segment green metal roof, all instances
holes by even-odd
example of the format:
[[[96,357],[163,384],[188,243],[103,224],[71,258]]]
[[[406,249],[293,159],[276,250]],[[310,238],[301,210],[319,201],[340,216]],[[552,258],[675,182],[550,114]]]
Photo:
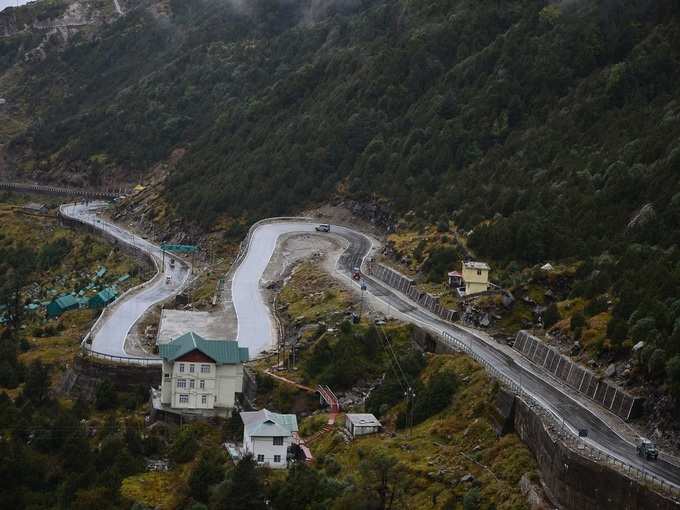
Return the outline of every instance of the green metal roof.
[[[102,301],[107,302],[111,301],[115,299],[117,295],[117,291],[113,288],[111,287],[107,287],[98,293],[97,295]]]
[[[114,300],[118,294],[117,290],[113,287],[107,287],[96,294],[89,299],[88,303],[91,308],[101,307],[105,306]]]
[[[174,339],[170,343],[159,345],[159,352],[162,358],[172,361],[194,350],[198,350],[219,364],[236,364],[248,361],[249,357],[248,347],[239,347],[237,341],[219,340],[211,340],[205,339],[192,331]]]
[[[78,302],[75,297],[69,294],[70,295],[61,296],[53,301],[61,308],[66,309],[70,307],[78,306]]]

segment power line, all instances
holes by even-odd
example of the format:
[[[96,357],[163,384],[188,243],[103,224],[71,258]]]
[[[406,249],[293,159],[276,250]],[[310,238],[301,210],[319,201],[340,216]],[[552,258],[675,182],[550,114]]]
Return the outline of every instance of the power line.
[[[386,350],[393,357],[390,358],[391,366],[393,360],[401,375],[401,377],[397,376],[397,380],[403,381],[402,388],[404,391],[404,396],[406,403],[406,427],[408,428],[410,436],[413,427],[414,421],[415,397],[416,395],[404,371],[399,362],[391,342],[382,325],[379,325],[378,331],[382,334],[382,338],[384,338],[384,344]]]

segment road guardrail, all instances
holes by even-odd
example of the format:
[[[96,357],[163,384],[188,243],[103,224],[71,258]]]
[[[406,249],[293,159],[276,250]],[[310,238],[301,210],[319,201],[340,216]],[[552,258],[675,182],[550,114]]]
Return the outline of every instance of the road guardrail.
[[[576,432],[565,426],[564,421],[559,418],[549,409],[529,393],[519,384],[502,373],[498,369],[472,349],[469,345],[443,330],[440,335],[445,344],[457,351],[465,353],[483,366],[488,373],[521,399],[535,412],[543,418],[544,424],[549,426],[548,433],[559,438],[561,442],[575,453],[613,468],[639,483],[649,485],[663,494],[677,500],[680,496],[680,487],[661,479],[650,472],[632,465],[610,454],[588,442]]]

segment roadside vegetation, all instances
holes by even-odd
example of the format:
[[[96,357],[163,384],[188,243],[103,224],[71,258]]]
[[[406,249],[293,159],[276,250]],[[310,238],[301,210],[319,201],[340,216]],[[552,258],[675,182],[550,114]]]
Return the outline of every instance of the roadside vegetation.
[[[452,307],[457,300],[442,286],[447,268],[468,250],[493,264],[498,282],[550,310],[548,319],[599,364],[622,361],[641,340],[638,366],[628,372],[655,391],[680,399],[680,345],[675,302],[679,286],[676,248],[680,226],[679,149],[676,134],[680,126],[678,79],[680,71],[680,8],[674,0],[651,2],[571,1],[558,4],[525,0],[490,3],[457,0],[342,2],[326,9],[307,10],[302,2],[252,1],[244,11],[236,3],[211,0],[150,2],[105,27],[92,42],[76,38],[61,51],[48,51],[43,60],[25,62],[22,52],[41,41],[29,31],[2,39],[0,70],[8,95],[32,120],[9,129],[8,153],[26,175],[90,185],[101,185],[102,176],[126,178],[172,159],[161,180],[159,219],[183,221],[207,231],[217,225],[237,240],[257,218],[294,212],[339,197],[383,207],[393,215],[395,249],[409,252],[404,265]],[[557,296],[541,303],[530,295],[549,288],[531,274],[547,261],[572,273]],[[10,10],[18,21],[49,19],[64,12],[64,2],[57,1]],[[511,310],[507,331],[534,322],[533,303]],[[208,300],[214,282],[208,278],[197,294]]]
[[[474,236],[463,235],[455,224],[442,222],[427,226],[413,219],[402,223],[398,232],[389,236],[384,262],[415,278],[419,288],[437,295],[446,306],[457,307],[462,317],[468,308],[447,285],[445,271],[460,270],[464,239],[472,240],[464,250],[467,256],[480,258],[491,264],[491,281],[512,293],[510,303],[500,295],[479,297],[469,302],[478,318],[487,315],[490,319],[490,332],[503,339],[512,338],[519,329],[528,329],[576,360],[632,391],[647,397],[648,412],[653,415],[654,426],[669,433],[667,446],[672,447],[673,437],[674,404],[680,397],[680,304],[677,297],[680,284],[675,248],[664,249],[634,240],[635,230],[628,233],[630,243],[613,244],[601,255],[542,259],[537,263],[515,258],[511,251],[497,258],[485,257],[486,249],[474,241]],[[445,257],[441,257],[444,243],[452,243]],[[431,269],[441,264],[442,270],[437,277]],[[644,428],[651,426],[644,420],[639,424]]]
[[[97,288],[116,284],[121,292],[140,281],[143,275],[137,263],[111,246],[86,234],[59,226],[55,214],[56,201],[47,201],[49,208],[47,214],[28,214],[23,209],[29,198],[4,194],[0,199],[0,222],[3,228],[0,234],[0,328],[0,389],[15,390],[26,380],[26,365],[38,360],[55,367],[54,375],[73,358],[85,333],[99,312],[86,308],[67,311],[57,318],[46,318],[46,304],[61,295],[77,292],[95,281]],[[96,277],[102,267],[106,267],[106,274]],[[117,281],[123,275],[128,275],[124,282]],[[90,296],[96,291],[92,290],[82,296]]]
[[[279,412],[298,412],[302,437],[322,436],[310,445],[316,460],[313,466],[297,466],[286,474],[256,471],[262,490],[254,497],[259,501],[270,499],[274,508],[314,508],[320,503],[326,508],[386,509],[390,508],[455,509],[528,509],[518,481],[524,476],[536,483],[535,461],[529,451],[513,433],[498,439],[493,428],[493,401],[498,387],[475,362],[463,356],[424,354],[413,344],[413,328],[391,321],[382,327],[364,321],[353,325],[348,319],[347,310],[356,308],[357,302],[337,301],[320,312],[315,306],[324,294],[336,292],[338,284],[309,263],[303,263],[293,273],[279,295],[279,306],[292,314],[284,316],[294,325],[288,332],[297,332],[304,341],[296,355],[296,368],[273,372],[308,385],[327,384],[341,397],[358,386],[364,388],[367,381],[371,384],[370,394],[364,403],[356,402],[343,411],[372,412],[386,427],[383,433],[348,442],[338,430],[344,426],[344,418],[340,417],[334,431],[322,433],[329,416],[315,406],[303,408],[299,404],[305,392],[259,372],[258,380],[259,403]],[[385,342],[389,342],[401,369],[397,369]],[[405,398],[406,383],[417,396],[412,400]],[[308,491],[295,490],[303,483],[316,489]],[[262,370],[268,366],[266,361],[257,365]]]

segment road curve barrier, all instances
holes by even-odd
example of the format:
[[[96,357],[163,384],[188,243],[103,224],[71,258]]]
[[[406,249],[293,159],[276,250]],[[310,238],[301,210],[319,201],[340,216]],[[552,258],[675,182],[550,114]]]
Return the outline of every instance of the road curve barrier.
[[[106,191],[82,189],[83,188],[72,188],[25,183],[7,182],[0,182],[0,189],[4,189],[15,192],[34,193],[40,193],[56,195],[78,196],[82,197],[104,199],[113,199],[119,197],[122,193],[106,190]]]
[[[523,329],[517,333],[513,348],[529,360],[559,379],[570,387],[582,394],[609,411],[627,421],[639,416],[642,410],[643,402],[642,398],[632,396],[614,385],[603,380],[587,369],[574,362]]]
[[[402,293],[420,305],[439,317],[447,321],[452,322],[458,318],[458,313],[456,310],[445,308],[441,303],[439,298],[418,289],[414,280],[405,276],[393,269],[379,263],[372,262],[367,264],[367,271],[369,275],[374,277],[391,287]]]

